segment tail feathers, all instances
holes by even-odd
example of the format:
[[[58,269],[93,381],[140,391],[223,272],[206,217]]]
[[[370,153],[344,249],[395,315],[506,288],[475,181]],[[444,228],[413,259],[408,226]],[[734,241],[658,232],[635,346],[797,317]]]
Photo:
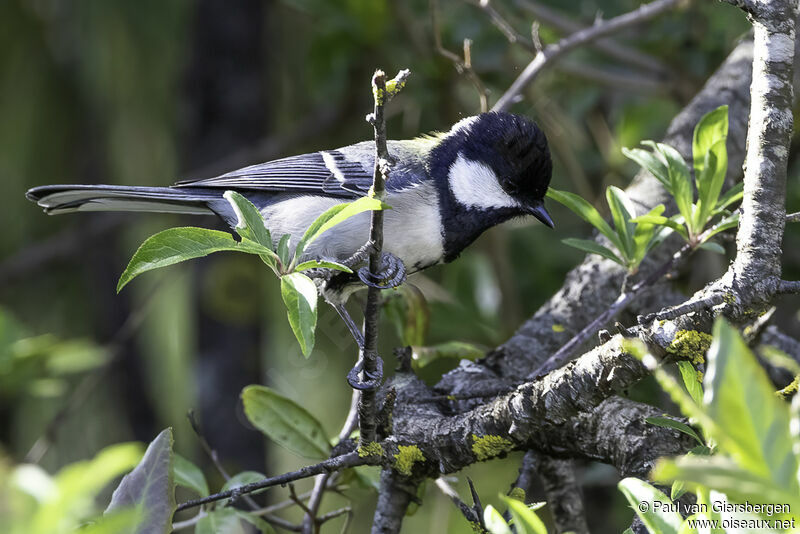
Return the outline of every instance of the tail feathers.
[[[219,192],[187,189],[178,190],[166,187],[115,186],[108,185],[53,185],[36,187],[28,191],[26,195],[28,199],[35,202],[49,214],[57,214],[81,211],[135,211],[211,215],[216,213],[210,206],[217,204],[221,197]]]

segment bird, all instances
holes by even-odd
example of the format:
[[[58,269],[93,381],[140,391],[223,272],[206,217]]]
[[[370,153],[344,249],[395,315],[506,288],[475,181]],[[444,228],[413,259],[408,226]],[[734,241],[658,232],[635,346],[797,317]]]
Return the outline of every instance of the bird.
[[[407,140],[393,140],[386,142],[391,160],[384,201],[392,208],[384,213],[383,252],[400,262],[387,262],[387,270],[399,270],[401,277],[456,258],[487,229],[516,217],[531,215],[552,229],[554,223],[543,202],[552,176],[552,162],[545,134],[533,120],[521,115],[504,112],[488,112],[462,119],[445,132],[436,132]],[[213,178],[182,180],[169,187],[102,185],[44,185],[30,189],[26,196],[50,214],[89,211],[134,211],[216,215],[233,229],[239,219],[223,193],[231,189],[243,195],[259,209],[275,241],[287,233],[298,241],[310,224],[328,208],[369,194],[373,182],[375,142],[365,141],[344,147],[288,157],[245,167]],[[362,250],[369,237],[370,215],[366,211],[346,220],[320,236],[299,258],[347,262]],[[341,313],[350,294],[364,286],[365,278],[342,272],[321,282],[319,293]]]

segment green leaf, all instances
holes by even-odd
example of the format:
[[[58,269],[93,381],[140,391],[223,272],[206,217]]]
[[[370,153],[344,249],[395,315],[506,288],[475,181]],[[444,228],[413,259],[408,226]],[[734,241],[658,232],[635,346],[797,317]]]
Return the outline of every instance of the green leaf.
[[[716,207],[724,183],[727,167],[727,158],[724,139],[722,139],[705,155],[704,166],[700,171],[695,170],[698,196],[695,224],[698,229],[704,228]],[[721,157],[725,161],[718,161]]]
[[[287,310],[288,319],[293,332],[299,343],[304,356],[308,357],[313,349],[315,342],[315,330],[317,318],[317,289],[312,279],[301,273],[290,273],[281,277],[281,294]]]
[[[276,249],[278,257],[284,269],[290,265],[289,250],[289,243],[291,238],[291,234],[284,234],[280,239],[278,245]]]
[[[226,191],[223,196],[229,202],[237,217],[237,223],[235,227],[236,232],[243,238],[253,241],[265,247],[270,251],[260,255],[263,262],[274,270],[276,269],[278,256],[273,250],[273,242],[271,236],[261,212],[245,197],[237,192],[233,191]]]
[[[692,220],[693,193],[689,170],[684,159],[678,151],[669,145],[654,142],[651,146],[660,154],[667,166],[670,186],[668,190],[674,198],[680,214],[684,217],[689,227]],[[694,233],[695,228],[691,228],[691,233]]]
[[[654,416],[646,418],[646,422],[653,425],[661,427],[674,429],[687,435],[697,440],[699,444],[704,445],[702,440],[692,428],[684,423],[671,418]]]
[[[677,362],[678,367],[685,387],[691,397],[698,406],[702,406],[703,402],[703,391],[699,373],[693,364],[688,361],[682,360]]]
[[[727,190],[718,200],[714,212],[715,215],[725,208],[734,203],[741,200],[743,197],[743,183],[739,182]]]
[[[366,196],[360,198],[353,202],[335,205],[324,212],[309,226],[298,244],[295,254],[295,259],[300,258],[305,250],[321,235],[330,229],[353,216],[366,211],[370,211],[386,209],[391,209],[385,204],[373,197]]]
[[[645,221],[645,222],[637,221],[633,223],[635,226],[633,237],[634,248],[633,261],[633,266],[637,268],[645,256],[655,246],[654,242],[657,238],[659,243],[667,236],[655,235],[659,226]],[[665,208],[661,203],[652,209],[647,215],[654,216],[660,216],[663,212]]]
[[[699,456],[688,455],[673,459],[662,459],[658,461],[652,473],[653,480],[663,483],[675,480],[682,480],[692,487],[704,486],[726,494],[730,500],[757,503],[788,504],[792,510],[800,510],[800,499],[797,494],[786,490],[776,485],[769,479],[758,475],[740,467],[729,458],[722,456]]]
[[[299,455],[310,458],[321,459],[328,458],[330,453],[330,444],[322,427],[318,420],[306,410],[291,400],[264,386],[247,386],[242,393],[245,413],[251,423],[271,439],[282,446]]]
[[[209,496],[209,491],[208,486],[203,472],[194,464],[177,453],[174,456],[174,476],[175,484],[192,490],[200,496]]]
[[[126,532],[133,534],[169,534],[172,530],[172,517],[176,509],[175,494],[175,485],[173,475],[172,428],[163,431],[151,442],[138,466],[123,478],[113,494],[105,513],[115,512],[126,508],[139,507],[146,512],[136,527]]]
[[[673,503],[664,493],[646,482],[636,478],[626,478],[618,483],[618,487],[644,524],[649,532],[663,534],[677,534],[683,521],[682,516],[672,508]],[[646,504],[646,510],[642,508]]]
[[[337,270],[349,273],[353,272],[350,268],[342,264],[336,262],[324,260],[315,260],[317,259],[303,262],[298,265],[294,268],[294,271],[300,271],[317,268],[323,268]]]
[[[797,477],[798,461],[793,452],[789,424],[790,419],[788,406],[774,395],[774,390],[764,371],[737,331],[722,320],[717,320],[714,329],[714,339],[707,355],[708,365],[704,380],[706,411],[719,428],[720,435],[712,435],[721,450],[730,454],[740,467],[773,482],[778,487],[797,494],[799,489]]]
[[[692,144],[694,165],[696,174],[704,170],[705,158],[707,153],[713,152],[719,163],[724,163],[724,169],[727,169],[727,156],[724,162],[720,161],[720,154],[722,153],[727,154],[723,143],[720,153],[719,142],[726,142],[728,131],[728,105],[723,105],[705,114],[697,124],[694,130]],[[725,171],[721,172],[724,176]]]
[[[600,255],[625,267],[625,262],[621,259],[612,251],[606,247],[601,245],[594,241],[574,238],[569,238],[561,240],[565,244],[577,248],[586,252]]]
[[[547,534],[547,528],[535,512],[532,511],[526,504],[519,500],[502,495],[501,499],[505,502],[511,514],[517,534]]]
[[[609,186],[606,190],[606,197],[614,223],[616,232],[623,246],[622,253],[626,260],[631,260],[634,256],[634,234],[636,226],[631,220],[636,214],[634,205],[623,191],[617,187],[613,186]]]
[[[688,234],[685,226],[680,222],[684,219],[679,215],[668,218],[658,214],[654,214],[652,211],[647,214],[634,218],[633,222],[642,224],[647,223],[666,227],[677,232],[686,240],[688,240]]]
[[[622,150],[623,155],[636,162],[643,168],[648,171],[669,191],[670,186],[668,169],[665,163],[651,152],[643,149],[635,148],[632,149],[624,148]]]
[[[725,255],[726,252],[724,247],[716,242],[706,240],[699,245],[699,248],[713,252],[718,254]]]
[[[730,229],[738,227],[739,220],[739,216],[738,212],[729,215],[718,222],[713,228],[702,234],[703,240],[705,241],[722,232]]]
[[[484,510],[484,522],[489,533],[492,534],[512,534],[512,532],[502,515],[491,505],[487,505]]]
[[[201,228],[189,227],[180,227],[165,230],[154,235],[147,239],[135,253],[120,278],[117,288],[117,293],[131,280],[142,273],[220,251],[234,251],[260,255],[268,253],[268,249],[248,239],[244,239],[240,242],[236,242],[231,235],[225,232]]]
[[[390,293],[384,301],[384,309],[386,316],[393,324],[404,346],[415,346],[419,347],[424,344],[429,325],[430,313],[427,301],[420,289],[413,285],[406,283]]]
[[[227,481],[225,483],[220,491],[223,492],[252,483],[258,482],[266,478],[264,474],[254,471],[243,471],[233,476]]]
[[[602,234],[611,241],[614,246],[620,251],[625,250],[617,235],[594,207],[581,197],[572,193],[549,188],[547,191],[547,197],[561,203],[596,228]]]

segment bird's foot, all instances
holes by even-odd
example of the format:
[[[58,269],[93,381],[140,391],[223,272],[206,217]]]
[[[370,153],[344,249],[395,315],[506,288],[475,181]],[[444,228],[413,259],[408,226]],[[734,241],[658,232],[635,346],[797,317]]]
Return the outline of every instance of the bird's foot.
[[[389,253],[381,253],[381,263],[379,272],[373,274],[367,266],[359,269],[357,273],[359,278],[365,285],[379,289],[386,289],[398,287],[406,280],[406,269],[404,264],[401,259]]]
[[[376,354],[376,368],[374,372],[368,372],[364,370],[364,357],[360,357],[355,366],[347,373],[347,383],[353,388],[361,391],[377,389],[380,385],[383,377],[383,360]],[[359,376],[364,371],[364,380]]]
[[[353,267],[366,260],[369,256],[375,249],[375,241],[370,240],[362,246],[351,256],[340,263],[352,269]]]

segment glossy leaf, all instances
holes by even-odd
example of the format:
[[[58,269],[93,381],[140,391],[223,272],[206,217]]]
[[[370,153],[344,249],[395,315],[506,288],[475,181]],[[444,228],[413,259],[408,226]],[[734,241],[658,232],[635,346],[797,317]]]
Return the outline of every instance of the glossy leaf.
[[[247,386],[242,393],[245,413],[251,423],[268,437],[280,445],[297,454],[304,457],[320,459],[328,458],[330,451],[330,445],[320,422],[304,408],[286,397],[265,386]]]
[[[249,239],[244,239],[240,242],[235,241],[231,235],[225,232],[201,228],[189,227],[179,227],[165,230],[156,234],[145,240],[133,256],[119,280],[117,288],[117,293],[129,282],[138,275],[151,270],[175,264],[187,260],[205,256],[212,253],[222,251],[234,251],[260,255],[267,253],[268,249]]]
[[[625,496],[628,502],[651,533],[668,534],[677,534],[683,522],[682,516],[676,511],[669,509],[674,504],[665,494],[650,484],[637,478],[626,478],[618,483],[618,487]],[[641,507],[642,502],[647,504],[646,510]]]
[[[692,145],[694,165],[696,173],[702,172],[705,168],[705,157],[710,151],[717,159],[717,163],[722,164],[722,169],[723,180],[727,164],[726,150],[724,144],[720,147],[719,143],[726,141],[728,133],[728,105],[723,105],[705,114],[696,125],[693,134],[693,141]],[[725,154],[724,162],[721,158],[721,154]]]
[[[317,317],[317,289],[312,279],[301,273],[290,273],[281,277],[281,295],[287,310],[288,319],[293,332],[300,345],[303,355],[308,357],[312,351],[315,343],[315,332]]]
[[[632,261],[634,266],[638,267],[644,257],[657,243],[653,243],[658,237],[658,242],[661,242],[665,236],[655,236],[660,226],[646,221],[638,221],[633,223],[634,227],[633,239],[634,251]],[[647,215],[656,216],[660,216],[663,212],[665,208],[663,205],[659,204],[652,209]]]
[[[586,252],[600,255],[625,267],[625,262],[621,259],[612,251],[606,247],[594,241],[574,238],[568,238],[562,240],[563,243]]]
[[[686,240],[688,240],[688,234],[685,226],[677,219],[683,220],[681,216],[668,218],[658,214],[654,214],[652,211],[647,214],[635,218],[632,222],[641,223],[647,223],[667,227],[677,232]]]
[[[203,473],[197,466],[179,454],[174,454],[174,479],[176,485],[190,489],[200,496],[205,496],[209,495],[209,491],[207,482]]]
[[[131,534],[167,534],[172,532],[172,518],[176,507],[173,468],[174,462],[172,448],[173,440],[171,427],[163,431],[151,442],[138,466],[123,478],[119,485],[114,491],[106,513],[114,512],[128,508],[138,507],[146,512],[136,527],[128,531]]]
[[[354,272],[350,268],[342,264],[336,262],[324,260],[310,260],[301,263],[294,268],[294,271],[301,271],[318,268],[331,269],[350,273]]]
[[[580,196],[566,191],[560,191],[549,187],[546,196],[562,204],[588,222],[609,239],[618,250],[625,250],[617,235],[594,207]]]
[[[695,170],[698,193],[697,208],[695,216],[696,228],[701,229],[705,226],[717,205],[724,182],[727,168],[727,157],[725,147],[725,139],[721,139],[705,156],[703,170]]]
[[[389,206],[381,202],[377,198],[366,196],[349,203],[344,203],[333,206],[321,214],[309,227],[298,244],[295,254],[297,258],[301,257],[303,253],[317,238],[330,229],[353,216],[366,211],[380,210],[389,208]]]

